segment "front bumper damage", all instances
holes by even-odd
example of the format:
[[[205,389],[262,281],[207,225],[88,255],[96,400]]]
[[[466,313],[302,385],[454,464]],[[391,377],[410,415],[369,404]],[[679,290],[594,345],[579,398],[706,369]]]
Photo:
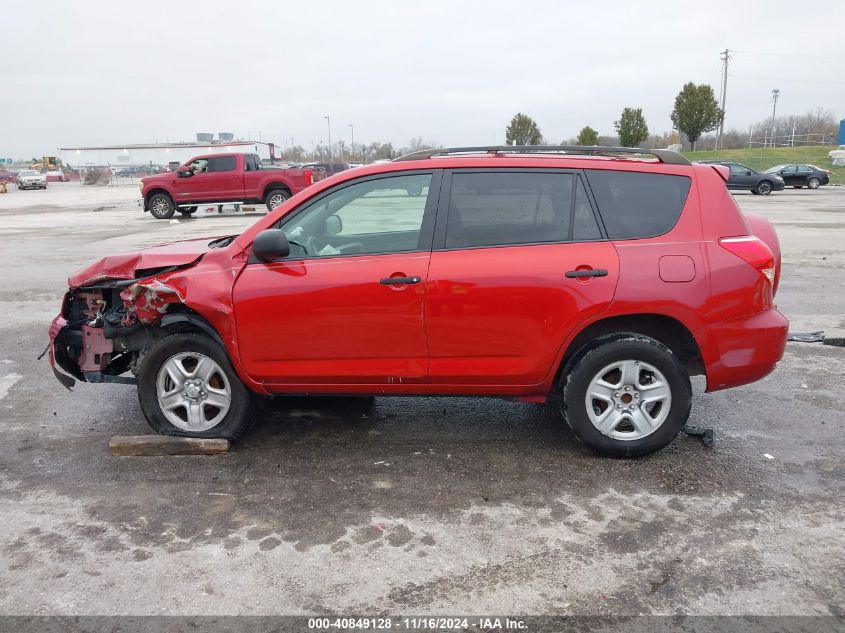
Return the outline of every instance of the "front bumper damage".
[[[127,370],[136,370],[138,352],[143,352],[156,337],[150,327],[160,321],[171,304],[182,303],[183,297],[180,291],[153,277],[140,280],[99,280],[92,286],[69,290],[64,299],[62,313],[54,318],[49,329],[50,342],[48,348],[50,365],[59,382],[69,390],[79,381],[98,383],[108,382],[113,383],[136,384],[136,377],[123,375]]]

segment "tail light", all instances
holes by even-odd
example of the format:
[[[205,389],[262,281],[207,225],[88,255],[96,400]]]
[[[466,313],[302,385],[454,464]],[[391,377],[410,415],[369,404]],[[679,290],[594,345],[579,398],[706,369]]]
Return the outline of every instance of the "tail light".
[[[311,186],[314,182],[314,172],[310,170],[306,170],[304,173],[305,178],[307,186]]]
[[[776,266],[773,253],[766,243],[755,236],[738,236],[718,239],[720,246],[745,261],[765,276],[774,287]]]

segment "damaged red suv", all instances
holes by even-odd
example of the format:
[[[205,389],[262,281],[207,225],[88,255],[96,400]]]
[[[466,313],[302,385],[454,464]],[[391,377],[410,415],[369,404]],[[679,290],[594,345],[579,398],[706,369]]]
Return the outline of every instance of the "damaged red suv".
[[[558,401],[564,418],[581,441],[605,455],[643,456],[670,443],[686,423],[691,407],[690,375],[705,375],[708,392],[741,385],[766,377],[783,355],[788,323],[773,305],[780,269],[780,248],[767,220],[742,214],[726,189],[727,169],[717,165],[692,165],[677,153],[661,150],[561,146],[434,149],[339,174],[297,194],[239,236],[179,242],[102,260],[72,275],[60,314],[51,325],[50,357],[58,379],[70,389],[74,381],[136,383],[142,410],[155,431],[175,435],[236,438],[250,427],[249,401],[252,394],[438,395],[491,396],[531,402]]]

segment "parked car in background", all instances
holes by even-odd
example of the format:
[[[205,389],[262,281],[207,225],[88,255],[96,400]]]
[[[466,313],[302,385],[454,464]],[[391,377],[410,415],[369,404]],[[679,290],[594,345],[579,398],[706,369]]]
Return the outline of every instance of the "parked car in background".
[[[35,170],[21,170],[18,175],[17,180],[17,189],[47,189],[47,180],[46,176]]]
[[[750,190],[753,194],[768,195],[773,191],[782,191],[785,185],[783,178],[777,174],[759,172],[739,163],[726,161],[699,161],[704,164],[714,164],[723,165],[729,168],[729,178],[727,182],[728,189],[735,190]]]
[[[249,409],[250,393],[373,396],[493,396],[538,403],[554,400],[577,437],[600,453],[628,457],[651,453],[672,441],[688,421],[692,397],[690,376],[704,374],[709,392],[755,382],[771,372],[783,354],[789,324],[774,306],[781,259],[777,236],[767,219],[742,213],[725,187],[726,168],[693,164],[674,151],[631,148],[502,147],[425,150],[387,163],[352,170],[320,182],[274,210],[240,235],[189,240],[102,259],[72,275],[60,311],[50,327],[50,360],[59,381],[69,388],[77,381],[137,383],[141,409],[154,431],[174,435],[234,438],[244,433],[256,416]]]
[[[797,188],[807,187],[810,189],[816,189],[820,186],[829,184],[830,180],[829,176],[830,172],[814,166],[805,164],[785,164],[774,166],[763,173],[777,175],[783,178],[785,185]]]
[[[304,168],[314,169],[316,176],[315,180],[322,180],[322,179],[350,169],[350,165],[348,163],[338,162],[311,162],[303,165]]]
[[[199,204],[263,203],[271,211],[293,195],[303,190],[314,182],[314,169],[264,169],[257,154],[228,153],[198,156],[181,165],[174,174],[170,172],[144,177],[140,184],[143,201],[143,209],[158,219],[170,219],[177,210],[187,218],[195,212]]]

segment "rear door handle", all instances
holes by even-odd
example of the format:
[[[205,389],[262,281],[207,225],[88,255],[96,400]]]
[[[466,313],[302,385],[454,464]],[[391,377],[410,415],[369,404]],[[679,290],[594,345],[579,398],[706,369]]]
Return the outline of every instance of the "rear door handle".
[[[402,277],[393,277],[383,278],[380,280],[380,284],[385,285],[408,285],[417,284],[421,282],[421,278],[417,276],[404,276]]]
[[[603,277],[608,275],[608,271],[605,269],[584,269],[582,270],[567,271],[565,274],[565,278],[597,277]]]

